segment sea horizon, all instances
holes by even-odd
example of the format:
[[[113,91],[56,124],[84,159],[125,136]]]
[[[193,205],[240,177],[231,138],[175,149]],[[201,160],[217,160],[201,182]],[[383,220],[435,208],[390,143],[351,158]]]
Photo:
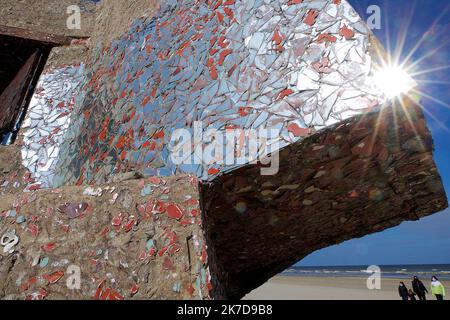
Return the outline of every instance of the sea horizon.
[[[434,274],[441,280],[450,280],[450,264],[397,264],[395,265],[378,265],[381,270],[381,278],[392,278],[409,279],[416,274],[422,281],[429,281]],[[292,266],[284,271],[279,275],[288,276],[313,277],[368,277],[371,273],[367,273],[367,268],[371,265],[342,265],[340,266]]]

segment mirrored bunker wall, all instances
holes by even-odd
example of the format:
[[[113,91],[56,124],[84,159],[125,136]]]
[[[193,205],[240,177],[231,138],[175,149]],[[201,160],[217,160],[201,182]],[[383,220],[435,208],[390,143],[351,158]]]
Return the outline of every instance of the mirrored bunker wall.
[[[346,1],[196,1],[162,1],[160,9],[153,18],[143,17],[135,20],[125,33],[109,43],[95,42],[71,121],[71,125],[61,149],[54,177],[54,187],[66,184],[101,183],[108,181],[112,175],[135,170],[146,176],[157,175],[165,176],[181,173],[193,174],[204,180],[212,179],[220,173],[235,167],[217,162],[209,164],[198,163],[193,155],[192,141],[172,140],[176,129],[186,129],[193,137],[196,124],[200,123],[202,135],[212,128],[223,132],[232,128],[259,130],[263,128],[280,130],[276,141],[282,146],[292,143],[320,129],[371,109],[385,99],[372,82],[373,58],[370,52],[374,50],[369,29]],[[191,152],[181,164],[172,160],[170,147],[190,148]],[[211,141],[201,141],[205,148]]]

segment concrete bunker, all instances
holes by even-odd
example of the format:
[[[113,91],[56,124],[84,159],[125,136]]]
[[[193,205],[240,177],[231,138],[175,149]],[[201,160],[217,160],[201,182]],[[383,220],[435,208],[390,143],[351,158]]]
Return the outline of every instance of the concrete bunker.
[[[260,165],[249,165],[223,175],[208,183],[201,183],[201,204],[208,247],[209,262],[214,284],[213,296],[236,299],[242,297],[314,251],[396,226],[405,221],[415,220],[445,209],[448,205],[446,195],[432,157],[433,143],[421,109],[411,100],[405,99],[406,113],[399,102],[390,104],[378,111],[355,117],[333,127],[328,128],[300,142],[290,145],[280,151],[280,172],[274,176],[260,176]]]

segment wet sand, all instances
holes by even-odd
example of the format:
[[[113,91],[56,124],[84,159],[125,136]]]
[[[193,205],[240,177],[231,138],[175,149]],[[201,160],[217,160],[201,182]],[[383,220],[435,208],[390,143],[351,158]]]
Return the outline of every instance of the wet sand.
[[[282,276],[276,276],[266,283],[246,296],[243,300],[401,300],[398,294],[398,285],[400,281],[404,281],[408,288],[412,288],[410,279],[381,279],[381,290],[371,290],[367,289],[366,278],[354,278],[312,277]],[[448,291],[450,290],[450,282],[446,281],[441,281]],[[431,293],[430,282],[423,279],[424,284]],[[434,296],[429,294],[426,299],[435,300]]]

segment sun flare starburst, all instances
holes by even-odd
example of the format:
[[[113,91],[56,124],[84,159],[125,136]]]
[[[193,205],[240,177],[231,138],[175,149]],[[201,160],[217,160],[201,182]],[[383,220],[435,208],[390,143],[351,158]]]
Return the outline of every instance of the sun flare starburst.
[[[376,87],[389,99],[399,96],[403,94],[407,94],[411,90],[417,85],[416,83],[406,70],[396,65],[388,65],[381,68],[374,73],[374,82]]]
[[[448,47],[448,42],[444,36],[447,28],[440,28],[441,21],[450,9],[450,4],[437,16],[428,28],[420,37],[415,39],[415,43],[410,45],[411,26],[414,22],[414,18],[417,8],[413,4],[405,13],[405,19],[396,27],[398,31],[394,45],[391,36],[393,36],[388,23],[390,17],[386,16],[385,36],[386,40],[386,48],[379,47],[375,48],[376,54],[375,68],[371,77],[376,90],[384,97],[386,102],[393,103],[407,113],[409,112],[408,104],[413,103],[419,106],[438,127],[450,133],[449,125],[443,122],[435,113],[438,107],[450,108],[450,104],[436,97],[432,92],[433,86],[450,84],[446,79],[441,79],[444,71],[450,68],[450,64],[440,64],[435,61],[442,61],[443,48]],[[436,38],[441,37],[445,40],[438,44],[430,46],[430,37]],[[424,108],[424,102],[429,103],[434,107]],[[411,126],[416,125],[411,120]]]

